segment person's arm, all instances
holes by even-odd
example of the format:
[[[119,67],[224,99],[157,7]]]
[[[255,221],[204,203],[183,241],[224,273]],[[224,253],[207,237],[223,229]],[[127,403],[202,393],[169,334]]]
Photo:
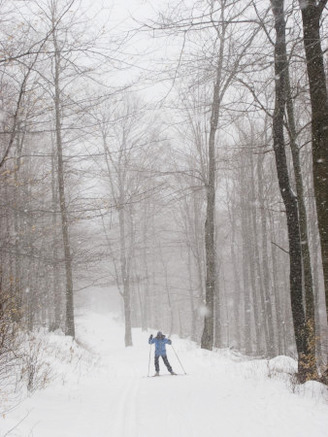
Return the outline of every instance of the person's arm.
[[[165,339],[165,343],[171,345],[172,343],[173,342],[169,339]]]
[[[149,338],[148,343],[151,344],[155,343],[155,339],[153,339],[153,335],[151,334]]]

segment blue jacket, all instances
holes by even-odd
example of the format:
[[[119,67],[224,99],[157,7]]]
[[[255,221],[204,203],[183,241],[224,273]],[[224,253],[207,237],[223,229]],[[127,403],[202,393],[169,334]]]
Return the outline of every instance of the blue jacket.
[[[163,336],[162,338],[154,337],[156,338],[149,338],[149,344],[155,344],[155,355],[157,356],[161,356],[166,355],[166,344],[170,344],[172,343],[170,339],[168,339]]]

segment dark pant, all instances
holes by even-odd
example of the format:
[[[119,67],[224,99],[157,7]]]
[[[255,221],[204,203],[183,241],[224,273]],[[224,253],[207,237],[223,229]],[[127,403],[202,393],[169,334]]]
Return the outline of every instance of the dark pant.
[[[169,372],[172,372],[172,368],[168,360],[166,355],[155,355],[155,368],[156,372],[159,372],[159,357],[161,356]]]

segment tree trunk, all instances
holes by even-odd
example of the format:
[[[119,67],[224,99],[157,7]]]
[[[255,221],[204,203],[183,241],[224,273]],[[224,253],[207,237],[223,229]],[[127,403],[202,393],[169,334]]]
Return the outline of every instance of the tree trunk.
[[[317,209],[318,223],[320,238],[326,302],[326,312],[328,321],[328,186],[327,182],[328,168],[328,109],[326,75],[324,67],[323,54],[321,46],[320,31],[320,20],[322,12],[328,0],[307,0],[306,2],[299,0],[302,13],[304,40],[304,44],[306,55],[312,113],[312,145],[313,167],[313,179],[315,196]]]
[[[208,148],[208,157],[209,161],[208,168],[208,177],[206,189],[207,197],[207,202],[205,228],[205,241],[206,263],[206,288],[205,297],[206,313],[204,323],[204,328],[201,341],[201,347],[204,349],[212,350],[214,338],[214,298],[216,287],[216,261],[215,238],[215,176],[216,172],[215,167],[215,139],[218,122],[218,111],[219,111],[217,99],[214,97],[213,102],[210,133]],[[217,94],[215,91],[213,95]]]
[[[205,236],[206,275],[205,303],[207,312],[205,316],[204,324],[204,328],[201,341],[201,347],[205,349],[212,350],[214,338],[214,297],[216,293],[219,300],[218,290],[216,288],[216,266],[215,229],[215,209],[216,187],[216,161],[215,146],[216,134],[219,122],[221,96],[223,62],[224,56],[226,27],[223,25],[221,31],[218,56],[218,63],[216,69],[216,73],[211,110],[210,126],[208,144],[208,173],[206,183],[206,198],[207,202],[206,207]],[[222,7],[221,13],[221,17],[224,18],[224,7]]]
[[[16,170],[14,173],[14,196],[15,200],[14,223],[14,231],[16,236],[14,246],[15,244],[15,275],[14,279],[15,283],[15,293],[14,297],[15,301],[15,306],[16,310],[13,315],[13,320],[16,322],[20,322],[22,318],[23,314],[23,292],[22,288],[21,279],[22,263],[20,257],[20,239],[17,237],[21,231],[21,217],[20,206],[22,201],[20,193],[18,189],[19,183],[19,170],[21,163],[21,156],[23,140],[18,135],[17,141],[17,145],[15,163]]]
[[[53,237],[53,253],[52,270],[53,274],[52,291],[52,297],[51,301],[52,309],[52,315],[51,319],[50,329],[54,331],[61,327],[61,303],[59,274],[58,258],[57,237],[57,220],[58,198],[58,187],[56,183],[56,157],[55,144],[53,144],[52,167],[52,203],[53,213],[52,217]]]
[[[69,336],[75,337],[74,305],[73,290],[72,260],[71,255],[68,215],[65,194],[64,170],[63,159],[62,139],[61,116],[60,74],[60,59],[61,55],[58,47],[55,30],[53,36],[54,41],[55,55],[54,59],[55,65],[55,125],[57,154],[57,170],[58,180],[59,200],[61,216],[61,222],[64,251],[66,280],[66,313],[65,334]]]
[[[237,218],[235,213],[236,209],[233,204],[231,207],[229,201],[227,204],[228,211],[231,230],[230,251],[232,263],[233,273],[233,293],[232,297],[233,303],[233,315],[234,323],[233,323],[235,335],[234,336],[235,345],[237,349],[240,349],[242,343],[241,340],[241,326],[240,315],[241,311],[240,306],[241,296],[240,273],[238,267],[237,254],[236,256],[237,241],[235,236],[236,234],[236,226]],[[235,187],[232,188],[235,190]]]
[[[323,335],[322,322],[320,319],[320,301],[319,296],[320,288],[319,271],[321,274],[320,261],[319,262],[320,254],[320,238],[318,232],[317,223],[315,219],[316,215],[316,210],[315,201],[314,197],[310,197],[310,226],[312,240],[313,256],[313,286],[315,301],[315,317],[316,347],[316,351],[318,358],[318,365],[322,364],[322,362],[326,362],[326,357],[324,353],[323,340]]]
[[[260,309],[259,308],[257,279],[256,276],[257,271],[256,266],[256,262],[255,245],[257,244],[256,239],[256,234],[253,233],[253,222],[252,211],[254,203],[254,199],[252,199],[252,187],[251,187],[244,191],[243,198],[246,199],[244,212],[246,224],[246,231],[243,237],[246,241],[247,261],[247,265],[249,269],[250,287],[251,302],[250,306],[252,310],[254,325],[254,331],[255,335],[254,342],[255,348],[253,352],[258,353],[261,348]],[[246,179],[248,187],[250,181],[244,172],[245,176],[243,179],[243,187],[245,184]],[[248,172],[253,172],[253,168],[249,165]],[[246,152],[246,158],[249,157],[249,152]],[[247,159],[248,165],[250,163]]]
[[[262,246],[262,260],[263,287],[263,291],[261,294],[261,301],[264,314],[263,318],[264,322],[263,330],[264,330],[266,345],[266,350],[269,351],[269,355],[272,356],[274,351],[272,341],[272,336],[270,339],[270,332],[273,326],[271,301],[270,297],[274,294],[271,291],[270,277],[269,270],[267,235],[267,219],[266,215],[264,193],[263,186],[264,182],[263,171],[263,166],[264,154],[259,153],[257,163],[258,187],[258,192],[260,207],[260,215]],[[267,302],[268,296],[270,300]]]
[[[143,312],[144,316],[144,320],[142,325],[145,330],[150,326],[150,283],[148,263],[149,243],[148,244],[149,239],[148,232],[148,224],[147,217],[149,214],[149,205],[146,204],[145,207],[143,225],[143,257],[144,275],[145,279],[144,290],[144,307]]]
[[[124,284],[124,294],[123,298],[124,308],[125,332],[125,345],[126,347],[131,346],[133,345],[132,341],[132,337],[131,316],[131,298],[129,286],[129,282],[125,283]]]
[[[303,305],[302,288],[302,262],[297,199],[291,188],[288,171],[287,158],[286,160],[284,133],[284,114],[286,99],[285,79],[287,64],[285,33],[284,4],[284,0],[271,0],[272,7],[275,19],[276,40],[275,45],[275,106],[273,122],[273,136],[274,148],[279,185],[280,190],[286,210],[286,214],[289,245],[290,271],[290,285],[291,303],[298,359],[298,363],[299,377],[301,381],[306,379],[307,367],[305,360],[307,353],[307,342],[305,318],[305,313]]]
[[[131,304],[130,283],[129,270],[127,261],[126,248],[126,242],[125,219],[124,202],[123,195],[121,195],[119,209],[119,217],[120,239],[120,260],[121,274],[123,286],[123,299],[124,309],[125,331],[125,347],[132,346],[131,314]]]
[[[249,170],[250,178],[249,204],[250,214],[250,220],[251,230],[250,234],[252,237],[250,243],[254,260],[254,267],[255,297],[257,302],[256,307],[257,315],[256,317],[258,325],[258,334],[257,353],[263,356],[264,340],[264,329],[265,323],[263,301],[262,297],[264,294],[263,277],[260,264],[259,243],[261,235],[258,230],[257,209],[257,205],[255,183],[255,168],[252,149],[249,152],[249,162],[250,166]],[[271,299],[267,300],[271,310]],[[274,345],[273,340],[272,343]]]
[[[304,196],[303,179],[301,169],[300,155],[298,146],[296,142],[296,127],[294,114],[294,110],[290,84],[289,71],[287,68],[286,73],[286,100],[288,120],[288,128],[292,157],[296,186],[299,212],[299,216],[301,243],[303,271],[304,281],[305,303],[305,311],[308,336],[308,345],[309,359],[313,371],[316,376],[315,355],[316,355],[315,348],[315,307],[312,275],[311,258],[308,239],[308,235],[307,216]]]
[[[196,335],[196,313],[194,301],[193,282],[191,263],[192,263],[192,256],[190,247],[188,247],[188,259],[187,263],[189,290],[190,312],[191,312],[190,329],[190,338],[195,341]]]
[[[239,181],[241,189],[240,194],[240,205],[241,223],[242,245],[242,261],[243,283],[244,319],[244,345],[246,354],[252,354],[252,331],[251,318],[252,306],[251,308],[250,278],[248,245],[248,241],[246,236],[248,231],[246,212],[247,205],[246,204],[247,193],[245,191],[245,177],[244,164],[243,160],[239,160]]]
[[[292,322],[289,327],[288,321],[292,318],[290,303],[290,297],[285,295],[284,285],[280,285],[285,283],[283,270],[279,272],[278,266],[281,264],[277,258],[278,249],[272,242],[276,241],[277,237],[275,222],[272,212],[269,215],[270,236],[271,242],[270,249],[272,273],[272,280],[273,292],[275,296],[276,306],[276,313],[277,333],[279,349],[279,354],[286,354],[288,349],[287,345],[294,345],[294,333],[292,342],[289,341],[289,335],[290,329],[293,329]],[[284,254],[287,260],[288,255]],[[286,299],[282,298],[286,296]]]

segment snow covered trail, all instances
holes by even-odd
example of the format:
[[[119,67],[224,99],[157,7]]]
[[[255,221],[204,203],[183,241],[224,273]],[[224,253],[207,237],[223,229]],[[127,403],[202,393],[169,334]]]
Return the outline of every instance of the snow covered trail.
[[[15,437],[188,437],[309,437],[328,437],[328,394],[322,389],[321,395],[312,382],[303,393],[293,393],[283,377],[268,377],[268,363],[264,361],[248,361],[228,351],[212,353],[198,349],[190,342],[173,338],[174,345],[188,374],[187,376],[172,376],[167,373],[164,363],[160,362],[163,377],[147,379],[149,346],[147,342],[149,334],[134,330],[134,347],[128,348],[123,347],[123,328],[110,317],[93,314],[80,319],[78,325],[78,338],[100,357],[98,364],[89,374],[80,376],[78,384],[75,379],[68,379],[65,384],[54,383],[44,390],[36,393],[20,405],[4,419],[0,419],[0,437],[5,436],[6,432],[27,415],[24,421],[9,435]],[[168,346],[168,356],[174,370],[181,374],[181,370],[172,349]],[[153,353],[152,349],[151,373],[153,373]]]

